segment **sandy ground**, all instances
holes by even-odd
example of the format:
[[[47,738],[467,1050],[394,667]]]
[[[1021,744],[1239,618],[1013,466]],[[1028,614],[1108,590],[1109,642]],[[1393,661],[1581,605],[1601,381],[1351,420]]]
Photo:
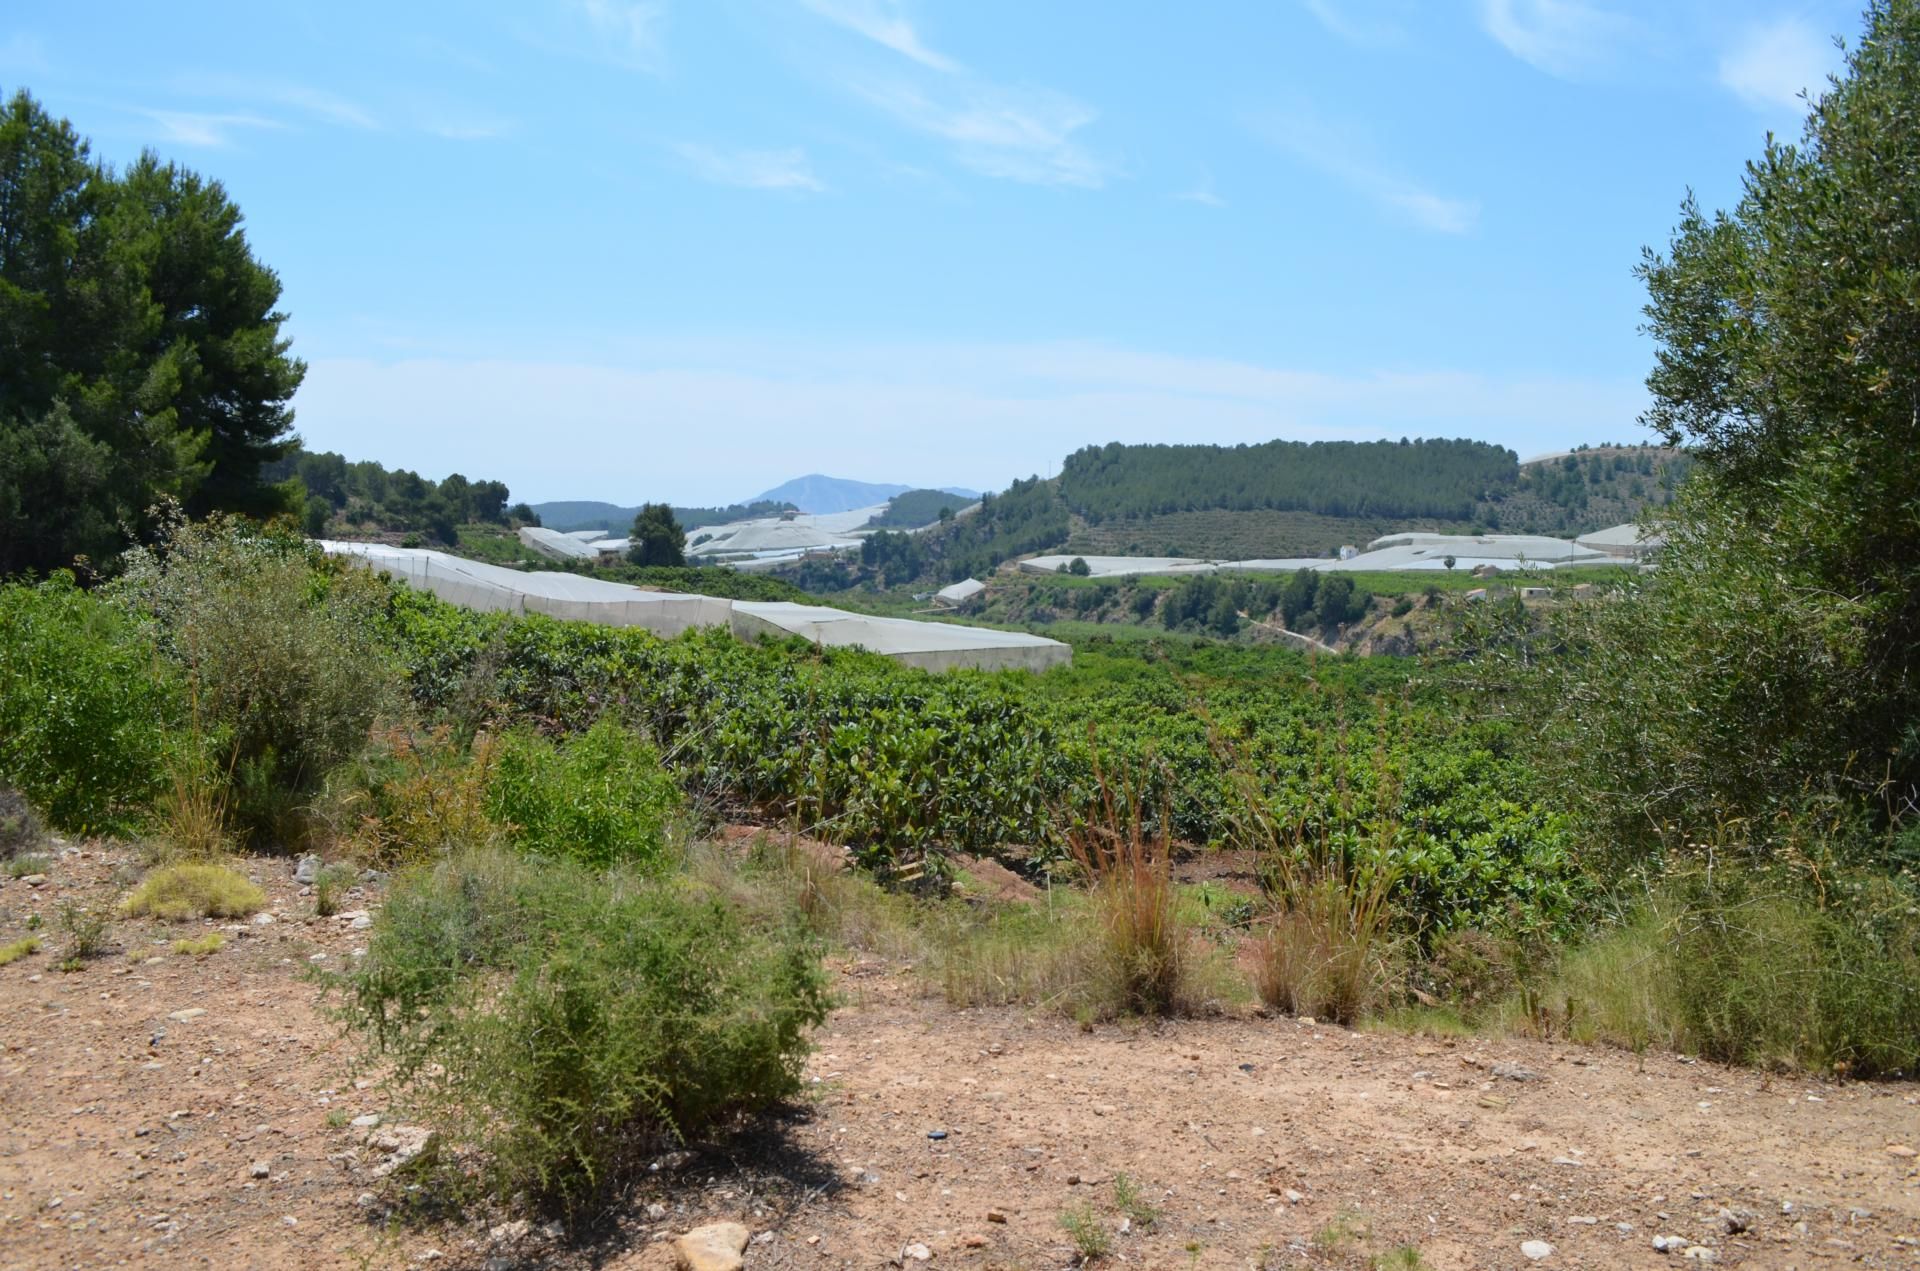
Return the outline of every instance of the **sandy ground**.
[[[0,944],[42,913],[48,949],[0,971],[0,1267],[666,1267],[666,1239],[703,1221],[736,1218],[757,1234],[746,1267],[1066,1267],[1079,1258],[1061,1215],[1082,1212],[1111,1242],[1108,1264],[1153,1267],[1356,1267],[1410,1244],[1430,1268],[1685,1266],[1920,1266],[1920,1161],[1887,1148],[1920,1144],[1920,1092],[1912,1085],[1833,1084],[1543,1042],[1438,1042],[1259,1017],[1081,1029],[1056,1017],[1013,1009],[956,1011],[925,995],[908,967],[853,958],[834,965],[845,1004],[818,1037],[806,1100],[782,1118],[663,1165],[611,1214],[570,1234],[494,1214],[405,1221],[388,1208],[397,1191],[368,1177],[380,1158],[348,1118],[388,1111],[384,1092],[356,1075],[305,971],[348,962],[366,934],[339,919],[316,920],[284,860],[246,863],[271,896],[272,924],[228,924],[229,945],[204,959],[169,953],[172,939],[223,924],[114,923],[113,951],[74,973],[59,972],[58,905],[107,902],[131,879],[125,854],[69,848],[40,886],[0,879]],[[1157,1215],[1123,1215],[1114,1198],[1123,1173]],[[1521,1252],[1531,1240],[1553,1247],[1536,1263]],[[1653,1236],[1680,1237],[1672,1254],[1655,1252]]]

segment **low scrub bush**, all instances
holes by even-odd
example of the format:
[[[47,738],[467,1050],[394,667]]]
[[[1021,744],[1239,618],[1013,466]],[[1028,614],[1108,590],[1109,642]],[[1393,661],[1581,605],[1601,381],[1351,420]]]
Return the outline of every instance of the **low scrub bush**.
[[[8,877],[19,878],[38,873],[45,873],[52,864],[52,857],[44,854],[32,854],[14,857],[7,861],[5,867]]]
[[[1436,937],[1421,973],[1436,998],[1468,1018],[1475,1016],[1499,1005],[1520,986],[1521,964],[1514,948],[1478,930],[1463,929],[1444,932]]]
[[[460,849],[488,844],[499,836],[500,828],[487,813],[487,782],[492,768],[493,740],[483,734],[474,739],[471,748],[455,743],[446,727],[422,733],[396,728],[383,733],[356,761],[337,769],[319,808],[336,841],[361,858],[387,866],[406,865],[445,857]]]
[[[130,832],[161,787],[168,726],[179,716],[182,699],[177,680],[158,660],[150,639],[115,609],[79,589],[70,574],[62,572],[37,585],[0,585],[0,779],[26,797],[58,828],[72,832]]]
[[[703,844],[690,854],[690,867],[697,877],[756,921],[777,922],[796,917],[814,936],[850,948],[914,963],[928,954],[928,918],[938,910],[907,894],[887,890],[870,876],[823,857],[789,837],[763,831],[749,846],[744,859],[737,861],[715,844]]]
[[[61,965],[63,970],[75,970],[106,951],[112,914],[109,908],[87,905],[71,899],[61,902],[56,914],[57,925],[67,937],[66,956]]]
[[[223,866],[209,863],[185,863],[157,868],[149,872],[132,894],[122,904],[128,915],[150,915],[162,920],[178,922],[203,917],[245,917],[265,906],[265,893],[245,877]]]
[[[354,883],[356,876],[351,867],[336,863],[322,868],[316,873],[313,883],[314,912],[318,917],[331,917],[340,911],[340,903],[346,892]]]
[[[669,831],[680,806],[679,788],[661,767],[653,746],[606,718],[583,734],[556,744],[527,731],[503,736],[494,752],[486,780],[485,809],[488,817],[504,827],[509,841],[522,851],[603,866],[622,861],[656,867],[669,863]]]
[[[1612,1044],[1638,1052],[1652,1046],[1682,1050],[1686,1043],[1673,991],[1670,945],[1678,906],[1652,900],[1565,948],[1537,982],[1523,979],[1490,1016],[1508,1031],[1534,1035],[1561,1033],[1579,1042]]]
[[[308,807],[330,770],[361,747],[377,714],[389,699],[395,676],[376,639],[388,589],[364,571],[326,562],[304,541],[259,532],[228,518],[197,524],[172,521],[155,547],[129,551],[111,593],[129,611],[147,622],[157,644],[182,671],[230,782],[226,808],[250,842],[286,845],[305,840]]]
[[[796,923],[749,922],[708,889],[679,874],[662,877],[624,867],[601,873],[566,858],[533,860],[490,850],[465,853],[397,878],[360,966],[337,982],[345,1022],[437,1129],[480,1150],[486,1180],[500,1198],[521,1195],[574,1208],[605,1195],[664,1145],[693,1139],[797,1093],[808,1031],[827,1015],[828,996],[815,945]]]
[[[1865,1076],[1911,1076],[1920,1072],[1920,918],[1907,885],[1887,879],[1832,879],[1825,897],[1798,882],[1753,869],[1727,869],[1673,879],[1627,919],[1569,948],[1537,983],[1522,982],[1496,1014],[1509,1031],[1565,1035],[1577,1041],[1675,1049],[1730,1063]]]

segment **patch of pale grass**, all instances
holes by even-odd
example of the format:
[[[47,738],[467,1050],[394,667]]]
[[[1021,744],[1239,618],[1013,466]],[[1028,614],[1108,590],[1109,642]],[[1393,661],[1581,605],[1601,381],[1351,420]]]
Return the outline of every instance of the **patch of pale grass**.
[[[1524,987],[1493,1010],[1489,1023],[1496,1031],[1526,1035],[1557,1033],[1579,1043],[1615,1045],[1638,1052],[1647,1048],[1682,1049],[1685,1038],[1667,969],[1667,920],[1649,907],[1622,924],[1566,949],[1538,987]]]
[[[263,907],[267,899],[260,888],[228,867],[207,863],[185,863],[157,868],[150,872],[122,906],[129,916],[149,915],[167,921],[185,921],[202,917],[246,917]]]
[[[39,937],[29,936],[0,947],[0,966],[4,966],[37,952],[42,947]]]

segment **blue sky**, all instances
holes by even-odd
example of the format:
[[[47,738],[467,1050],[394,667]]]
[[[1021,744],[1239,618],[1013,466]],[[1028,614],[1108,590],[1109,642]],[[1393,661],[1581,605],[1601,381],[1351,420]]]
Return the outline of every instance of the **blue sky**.
[[[1423,435],[1484,437],[1528,454],[1635,435],[1650,355],[1632,271],[1643,245],[1665,243],[1686,189],[1725,206],[1768,130],[1798,135],[1801,91],[1840,65],[1832,35],[1858,36],[1858,0],[1256,0],[1181,6],[1141,0],[521,0],[515,3],[15,3],[0,14],[0,88],[27,87],[119,163],[148,146],[222,180],[245,213],[255,252],[281,274],[295,349],[311,366],[295,407],[307,444],[423,471],[507,479],[518,497],[725,502],[812,470],[864,479],[999,488],[1087,443]]]

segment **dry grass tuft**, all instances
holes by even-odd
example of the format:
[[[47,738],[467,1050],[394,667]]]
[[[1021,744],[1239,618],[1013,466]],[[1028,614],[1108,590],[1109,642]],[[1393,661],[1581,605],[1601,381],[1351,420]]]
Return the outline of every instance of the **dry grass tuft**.
[[[1386,1005],[1400,945],[1393,932],[1392,894],[1400,872],[1396,860],[1401,824],[1387,813],[1375,818],[1370,837],[1351,836],[1336,842],[1326,823],[1283,818],[1238,755],[1230,755],[1238,796],[1234,838],[1258,854],[1263,883],[1274,905],[1265,935],[1256,944],[1255,987],[1263,1002],[1279,1010],[1352,1024]],[[1394,782],[1382,755],[1377,779],[1380,807],[1391,808]],[[1350,809],[1340,820],[1353,822]]]
[[[4,966],[37,952],[41,946],[40,938],[33,936],[29,936],[0,947],[0,966]]]
[[[128,915],[149,915],[167,921],[185,921],[200,917],[243,917],[258,911],[267,901],[261,889],[233,870],[209,863],[187,863],[158,868],[149,873],[123,906]]]
[[[1163,808],[1157,829],[1145,828],[1138,797],[1108,778],[1095,755],[1093,772],[1101,794],[1096,816],[1073,828],[1065,837],[1072,859],[1088,877],[1100,941],[1095,974],[1106,981],[1113,1004],[1123,1013],[1162,1015],[1191,1012],[1198,1006],[1192,929],[1181,913],[1178,892],[1171,873],[1170,817]]]

